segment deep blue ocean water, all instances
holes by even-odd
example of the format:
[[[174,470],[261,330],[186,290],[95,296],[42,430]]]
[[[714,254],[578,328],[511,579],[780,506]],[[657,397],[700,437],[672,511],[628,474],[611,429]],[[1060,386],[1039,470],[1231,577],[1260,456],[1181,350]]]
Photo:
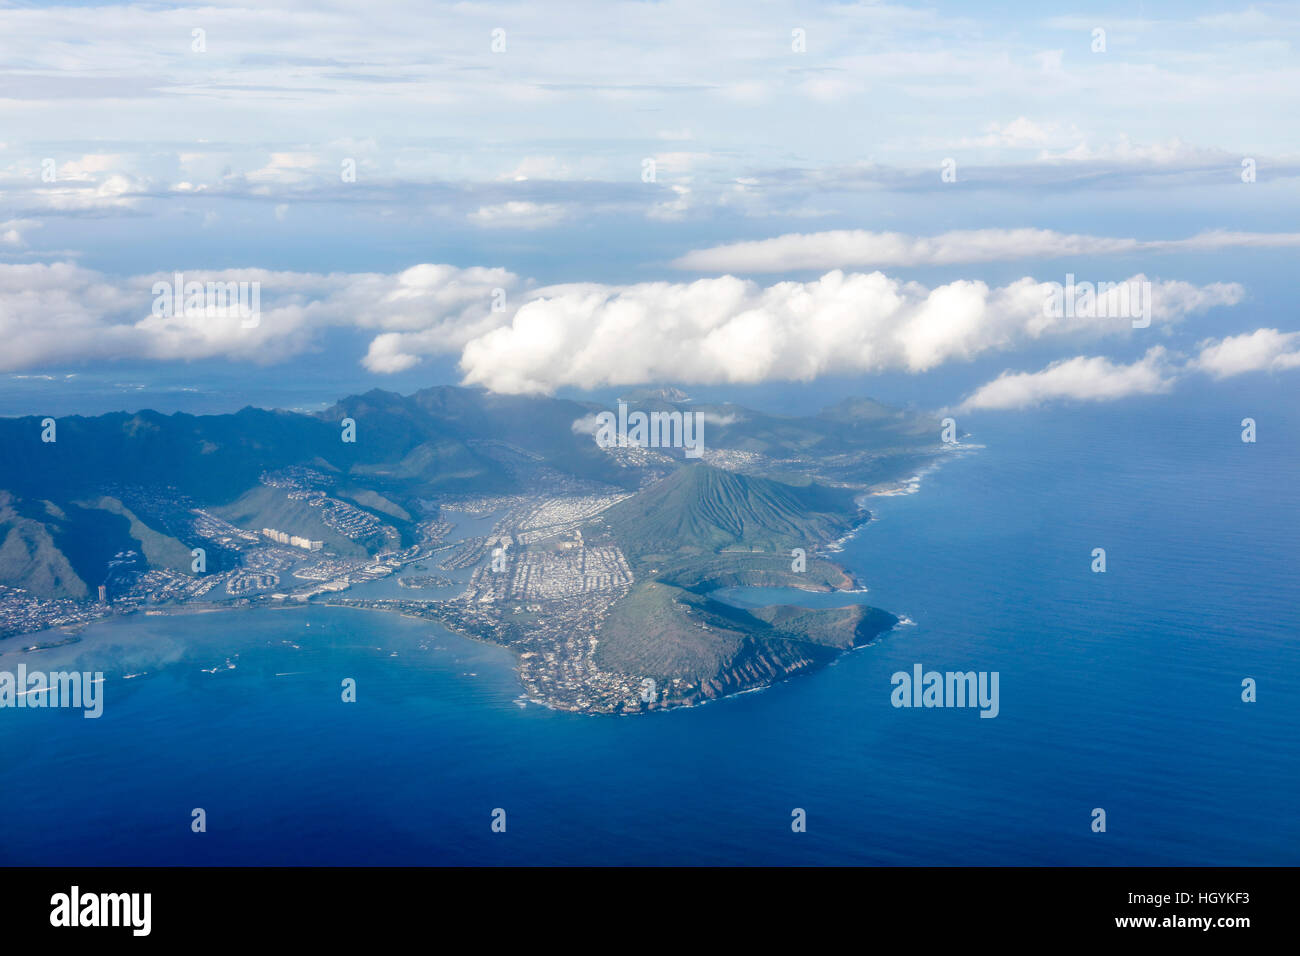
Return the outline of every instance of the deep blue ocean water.
[[[916,622],[808,677],[704,707],[639,717],[588,717],[520,706],[508,652],[453,636],[432,625],[378,613],[321,608],[121,619],[88,628],[80,645],[20,655],[20,638],[0,644],[0,668],[78,666],[107,671],[105,716],[87,721],[76,711],[0,710],[0,864],[684,863],[689,864],[1300,864],[1300,617],[1295,559],[1300,550],[1300,418],[1275,381],[1255,392],[1230,388],[1115,404],[963,419],[979,449],[946,463],[913,496],[872,499],[875,517],[841,556],[870,588],[865,600]],[[1000,716],[982,720],[975,709],[894,709],[889,675],[918,663],[928,669],[1000,672]],[[1239,420],[1258,418],[1259,442],[1241,443]],[[1091,573],[1092,548],[1106,548],[1108,572]],[[192,808],[207,810],[207,833],[190,832]],[[358,702],[340,701],[342,678],[357,680]],[[807,833],[791,832],[792,809],[807,811]],[[1244,677],[1257,680],[1258,702],[1241,701]],[[490,832],[492,809],[506,810],[506,833]],[[1095,807],[1107,811],[1107,832],[1090,831]]]

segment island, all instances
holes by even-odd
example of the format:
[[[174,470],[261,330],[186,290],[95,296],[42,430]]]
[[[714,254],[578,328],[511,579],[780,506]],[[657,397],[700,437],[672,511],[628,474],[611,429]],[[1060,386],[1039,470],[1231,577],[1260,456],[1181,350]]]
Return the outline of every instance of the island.
[[[56,442],[42,442],[40,418],[0,419],[0,437],[14,453],[0,469],[0,637],[82,624],[114,614],[313,604],[372,609],[426,619],[471,638],[512,650],[526,698],[551,707],[586,713],[635,713],[691,705],[768,685],[820,666],[885,634],[899,622],[892,613],[860,603],[816,608],[787,603],[743,608],[718,596],[725,588],[791,588],[811,592],[860,591],[862,586],[835,559],[844,542],[870,520],[870,495],[893,493],[952,452],[933,417],[861,399],[847,400],[808,417],[776,416],[730,404],[696,404],[678,390],[650,389],[620,397],[616,406],[440,386],[407,396],[375,390],[314,414],[248,408],[227,416],[164,415],[150,411],[60,419]],[[393,574],[404,595],[372,586]],[[617,441],[599,430],[618,419]]]

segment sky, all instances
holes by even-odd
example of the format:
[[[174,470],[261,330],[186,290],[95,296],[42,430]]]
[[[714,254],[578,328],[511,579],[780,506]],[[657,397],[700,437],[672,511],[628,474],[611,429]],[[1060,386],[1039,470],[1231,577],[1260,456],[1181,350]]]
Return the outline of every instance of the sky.
[[[317,408],[348,392],[461,383],[513,394],[612,395],[632,385],[677,383],[696,395],[850,391],[970,415],[1062,403],[1106,403],[1254,380],[1284,396],[1300,381],[1300,333],[1292,278],[1300,243],[1299,4],[627,3],[316,3],[225,4],[0,3],[0,414],[36,414],[142,408],[224,411],[251,404]],[[249,283],[256,315],[188,306],[169,292],[190,282]],[[1117,282],[1108,310],[1065,288]]]

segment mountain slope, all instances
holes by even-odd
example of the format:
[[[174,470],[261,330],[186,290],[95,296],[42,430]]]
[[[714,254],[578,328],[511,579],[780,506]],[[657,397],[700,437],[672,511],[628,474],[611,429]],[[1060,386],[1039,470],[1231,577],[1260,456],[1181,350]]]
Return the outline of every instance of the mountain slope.
[[[60,550],[46,525],[19,512],[16,501],[8,492],[0,491],[0,583],[24,589],[41,598],[85,598],[89,590],[64,553]],[[61,515],[51,514],[52,519]]]
[[[601,521],[629,555],[643,556],[709,553],[723,550],[778,551],[796,547],[813,548],[832,540],[849,529],[860,514],[851,491],[817,485],[795,486],[760,477],[748,476],[697,463],[679,468],[657,484],[607,510]]]

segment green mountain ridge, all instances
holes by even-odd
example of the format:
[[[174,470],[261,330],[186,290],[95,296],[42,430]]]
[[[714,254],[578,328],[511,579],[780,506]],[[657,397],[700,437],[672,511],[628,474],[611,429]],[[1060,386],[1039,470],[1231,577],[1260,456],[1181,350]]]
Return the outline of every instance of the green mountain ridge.
[[[852,491],[813,484],[797,486],[711,467],[702,463],[683,466],[655,485],[605,511],[600,520],[629,555],[645,558],[655,555],[666,557],[731,550],[774,552],[800,547],[810,549],[823,545],[850,530],[859,511]]]
[[[24,589],[42,598],[86,598],[89,589],[55,542],[50,530],[43,522],[23,516],[15,507],[15,498],[7,492],[0,490],[0,583]]]

